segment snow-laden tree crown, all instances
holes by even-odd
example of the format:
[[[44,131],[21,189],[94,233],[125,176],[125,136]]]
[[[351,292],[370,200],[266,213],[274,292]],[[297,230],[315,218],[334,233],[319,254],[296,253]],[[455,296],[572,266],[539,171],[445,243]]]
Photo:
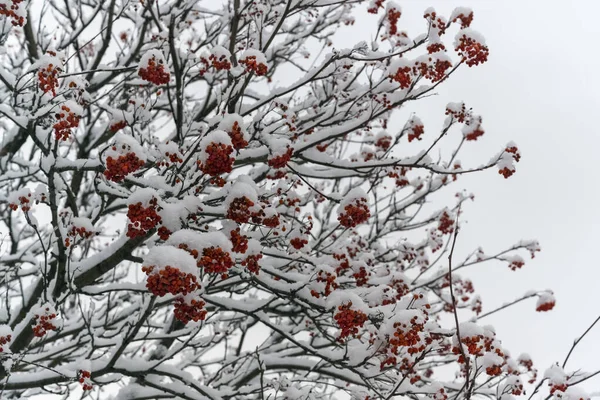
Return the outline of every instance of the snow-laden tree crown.
[[[0,398],[92,399],[420,399],[523,398],[528,382],[534,384],[528,394],[569,399],[588,398],[575,385],[592,375],[555,366],[539,374],[528,355],[511,355],[484,317],[502,309],[486,310],[466,274],[472,266],[494,259],[517,271],[540,249],[536,241],[518,241],[514,246],[487,253],[475,246],[467,258],[452,257],[462,215],[473,196],[455,185],[465,173],[485,172],[500,185],[514,173],[521,156],[516,143],[507,143],[481,165],[469,161],[485,132],[481,115],[460,101],[429,113],[446,116],[442,127],[427,123],[427,116],[403,111],[436,92],[458,69],[481,68],[490,52],[469,8],[458,8],[449,16],[425,9],[420,34],[411,37],[404,31],[401,7],[392,1],[292,0],[48,0],[0,0],[0,326]],[[534,297],[537,311],[550,311],[556,303],[550,291],[531,291],[513,303]],[[335,45],[340,34],[372,38],[348,49]],[[355,19],[373,19],[369,36],[352,29]]]

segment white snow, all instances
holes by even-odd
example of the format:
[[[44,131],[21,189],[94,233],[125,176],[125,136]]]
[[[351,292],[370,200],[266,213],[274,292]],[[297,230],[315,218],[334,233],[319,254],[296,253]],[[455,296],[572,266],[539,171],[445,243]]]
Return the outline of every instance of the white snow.
[[[144,256],[143,266],[154,266],[158,268],[153,271],[158,273],[158,270],[167,266],[175,267],[186,273],[197,273],[198,271],[195,260],[188,252],[169,245],[162,245],[153,247],[149,250],[148,254]]]

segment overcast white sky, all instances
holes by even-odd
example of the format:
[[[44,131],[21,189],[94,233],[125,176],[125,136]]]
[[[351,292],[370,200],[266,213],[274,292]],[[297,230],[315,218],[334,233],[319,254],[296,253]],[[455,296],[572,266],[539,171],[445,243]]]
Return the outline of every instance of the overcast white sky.
[[[600,266],[597,260],[600,235],[600,194],[596,174],[600,136],[598,127],[600,77],[597,73],[600,61],[598,50],[600,1],[512,0],[395,0],[403,9],[400,27],[413,36],[424,31],[423,11],[430,5],[447,17],[455,6],[470,6],[476,14],[472,27],[484,35],[490,48],[489,62],[477,68],[465,68],[439,90],[439,95],[424,102],[418,113],[433,134],[439,127],[445,104],[450,101],[463,101],[482,117],[487,135],[460,158],[464,166],[483,163],[512,139],[518,144],[523,157],[514,176],[505,181],[495,170],[460,179],[456,189],[465,188],[475,193],[476,201],[465,208],[464,217],[468,222],[459,236],[457,247],[465,253],[480,245],[489,253],[504,248],[521,239],[538,239],[543,250],[520,271],[514,272],[504,265],[487,264],[462,274],[473,279],[476,289],[483,297],[484,311],[516,298],[530,289],[554,289],[558,304],[551,313],[535,313],[535,299],[483,320],[495,326],[499,336],[514,356],[527,351],[541,371],[557,360],[562,362],[572,343],[600,313]],[[600,370],[600,326],[589,334],[569,361],[568,369]],[[360,18],[351,29],[348,46],[359,40],[370,40],[373,29],[366,18]],[[600,391],[600,376],[582,386],[589,391]]]

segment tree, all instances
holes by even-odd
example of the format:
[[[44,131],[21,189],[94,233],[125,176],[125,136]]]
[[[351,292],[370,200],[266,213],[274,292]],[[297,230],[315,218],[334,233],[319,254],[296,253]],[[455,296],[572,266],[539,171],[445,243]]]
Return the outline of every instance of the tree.
[[[192,1],[178,0],[73,0],[38,2],[2,0],[0,72],[0,212],[2,216],[0,348],[2,398],[28,398],[43,394],[54,398],[183,399],[318,399],[347,394],[356,399],[501,397],[506,400],[523,393],[527,380],[561,398],[585,398],[574,386],[594,374],[567,373],[557,365],[540,378],[528,356],[512,358],[492,329],[475,321],[506,307],[485,312],[471,282],[454,272],[494,259],[517,271],[525,264],[521,255],[540,251],[536,241],[523,241],[490,255],[477,248],[466,260],[452,260],[463,205],[474,197],[459,190],[453,203],[433,209],[428,202],[465,174],[493,169],[506,179],[513,174],[521,153],[511,142],[483,166],[465,167],[457,159],[483,135],[482,118],[461,102],[449,104],[439,133],[413,115],[399,125],[389,119],[398,111],[430,95],[458,69],[486,63],[489,51],[482,36],[470,28],[474,12],[461,7],[445,17],[430,9],[425,12],[423,35],[412,38],[400,29],[401,8],[391,1],[375,0],[366,7],[355,1],[329,0]],[[334,47],[335,31],[367,13],[380,15],[374,40],[343,50]],[[537,311],[551,310],[555,301],[550,291],[530,292],[513,303],[537,297]]]

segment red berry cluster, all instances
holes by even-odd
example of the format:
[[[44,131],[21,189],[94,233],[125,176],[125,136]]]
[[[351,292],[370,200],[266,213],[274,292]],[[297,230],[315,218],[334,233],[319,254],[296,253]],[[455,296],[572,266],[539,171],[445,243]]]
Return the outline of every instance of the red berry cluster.
[[[416,139],[417,140],[421,140],[421,137],[424,133],[424,126],[420,124],[412,124],[412,125],[409,129],[408,137],[408,141],[411,142]]]
[[[465,28],[470,27],[474,17],[473,12],[470,12],[467,16],[462,13],[452,20],[454,23],[460,20],[461,26],[461,28]]]
[[[521,158],[521,156],[516,146],[510,146],[512,147],[507,147],[505,150],[505,152],[512,154],[513,154],[513,159],[517,162],[519,162]]]
[[[554,300],[550,300],[540,304],[536,307],[536,311],[539,312],[545,312],[549,311],[553,309],[555,305],[555,301]]]
[[[462,168],[462,167],[459,161],[455,161],[453,168],[454,170],[458,170]],[[457,180],[458,176],[457,174],[452,174],[452,180],[455,181]],[[445,184],[447,181],[447,177],[444,177],[442,181]]]
[[[369,276],[372,274],[363,266],[361,266],[358,272],[355,272],[352,276],[355,280],[356,281],[356,285],[360,287],[362,286],[366,286],[368,284]]]
[[[339,287],[339,285],[336,281],[336,275],[320,270],[317,276],[316,281],[325,283],[325,290],[321,293],[315,290],[311,290],[311,295],[316,298],[320,298],[321,294],[326,297]]]
[[[439,42],[436,42],[428,44],[427,49],[428,53],[431,54],[442,51],[446,51],[444,50],[446,49],[444,44]]]
[[[115,132],[116,132],[126,127],[127,126],[127,122],[125,121],[120,121],[113,124],[109,126],[110,131]]]
[[[92,390],[93,387],[91,383],[91,375],[90,371],[83,370],[79,370],[78,373],[78,380],[80,384],[81,382],[84,391],[88,391]]]
[[[447,25],[442,18],[443,17],[438,16],[436,12],[435,11],[431,11],[424,14],[424,18],[430,23],[433,30],[437,30],[438,36],[442,36],[445,32],[448,26]]]
[[[502,365],[501,365],[494,364],[487,367],[486,368],[486,373],[490,376],[498,376],[502,374]]]
[[[227,271],[234,265],[230,255],[219,247],[214,247],[214,246],[203,249],[201,256],[198,251],[194,249],[190,250],[186,244],[180,244],[179,248],[184,250],[191,254],[197,261],[197,267],[202,268],[208,273],[221,273],[224,280],[228,276]],[[245,240],[245,244],[247,249],[247,239],[243,235],[241,240]],[[235,231],[231,231],[232,233],[237,232]]]
[[[566,383],[555,383],[551,382],[549,383],[550,391],[550,395],[554,395],[558,398],[559,398],[563,395],[555,392],[561,392],[565,393],[568,388],[568,384]]]
[[[392,136],[385,136],[381,137],[376,141],[375,146],[379,148],[384,151],[386,151],[390,148],[392,140]]]
[[[405,174],[410,170],[404,167],[403,167],[400,169],[400,173],[394,172],[390,172],[388,173],[388,177],[393,178],[395,178],[395,184],[398,188],[402,188],[409,185],[409,181]]]
[[[514,271],[523,267],[524,265],[524,261],[519,259],[514,259],[513,261],[512,259],[509,265],[509,268]]]
[[[302,249],[307,243],[308,245],[308,240],[299,237],[295,237],[290,240],[290,244],[293,245],[291,246],[298,250]]]
[[[346,205],[344,208],[344,212],[338,216],[338,220],[342,226],[349,228],[353,228],[362,223],[366,222],[370,216],[370,212],[365,198],[357,199],[351,204]]]
[[[158,167],[169,167],[173,164],[182,163],[183,159],[180,157],[180,153],[176,152],[170,153],[172,152],[165,152],[164,155],[165,159],[162,160],[157,162],[156,165]],[[180,183],[180,179],[176,177],[176,183]],[[170,143],[167,140],[166,144]]]
[[[58,79],[59,68],[55,68],[55,66],[50,63],[45,68],[41,68],[38,72],[39,88],[45,93],[52,92],[52,96],[56,96],[56,88],[59,86]]]
[[[261,224],[267,227],[271,228],[275,228],[280,225],[279,215],[275,214],[269,217],[265,217],[266,215],[262,208],[251,215],[252,222],[256,224]]]
[[[395,291],[394,296],[385,298],[382,302],[382,305],[393,304],[400,300],[404,296],[410,292],[409,286],[401,279],[394,279],[388,284],[389,288],[384,289],[384,294],[391,290]]]
[[[273,168],[277,169],[284,168],[290,160],[293,152],[291,148],[288,148],[286,152],[287,153],[281,154],[283,155],[276,156],[268,160],[268,165]]]
[[[454,228],[455,222],[448,213],[447,211],[444,211],[440,217],[439,220],[439,224],[437,229],[444,234],[450,234],[454,232]]]
[[[283,179],[287,176],[287,172],[284,170],[283,170],[279,169],[281,170],[276,170],[274,174],[267,174],[267,179],[274,180],[278,180]]]
[[[300,211],[297,206],[298,205],[300,204],[302,200],[300,198],[291,196],[284,199],[285,198],[280,198],[278,201],[279,205],[285,205],[288,207],[295,207],[296,211]],[[313,218],[311,217],[309,216],[309,218]]]
[[[238,253],[244,254],[248,248],[248,238],[240,233],[240,228],[236,228],[235,230],[230,231],[230,239],[233,246],[232,251]]]
[[[393,7],[388,10],[387,15],[387,20],[389,24],[388,32],[389,36],[394,36],[398,33],[398,29],[397,24],[399,19],[401,15],[401,11]]]
[[[482,302],[480,298],[476,298],[472,304],[471,309],[476,315],[477,315],[481,314],[482,310]]]
[[[161,217],[156,213],[158,206],[156,198],[152,198],[149,203],[149,207],[144,207],[141,202],[134,204],[130,204],[128,208],[128,213],[127,215],[130,221],[128,225],[127,236],[133,239],[140,236],[144,236],[149,231],[162,221]]]
[[[0,336],[0,353],[4,352],[4,346],[5,346],[11,341],[12,337],[13,336],[9,334],[5,336]]]
[[[400,84],[400,89],[404,89],[408,88],[412,84],[411,69],[408,65],[404,67],[398,69],[395,74],[389,76],[391,81],[395,81]]]
[[[83,239],[88,239],[94,235],[94,232],[90,231],[87,231],[85,227],[80,227],[72,226],[70,230],[67,233],[68,238],[65,238],[65,247],[70,247],[71,243],[71,238],[75,239],[78,236]]]
[[[514,174],[514,170],[507,167],[505,167],[501,169],[500,168],[499,173],[501,175],[505,177],[503,178],[508,178]]]
[[[519,381],[517,382],[512,384],[511,387],[511,394],[517,396],[524,394],[524,388],[523,384]]]
[[[465,123],[467,120],[467,125],[469,124],[468,121],[470,121],[472,117],[472,109],[467,110],[465,105],[463,102],[461,105],[461,109],[457,111],[452,109],[453,108],[446,108],[445,115],[449,115],[453,117],[456,121],[460,123]]]
[[[224,173],[228,173],[232,171],[233,164],[235,160],[231,155],[233,152],[233,146],[221,143],[212,142],[206,147],[205,151],[208,155],[208,156],[205,162],[197,161],[200,168],[204,173],[214,177]]]
[[[343,305],[338,306],[338,312],[334,316],[334,318],[341,331],[338,337],[338,341],[342,341],[346,338],[350,336],[356,337],[359,332],[359,328],[362,328],[364,324],[368,319],[367,315],[361,311],[351,309],[352,303],[351,301]]]
[[[244,148],[248,145],[248,143],[244,138],[244,136],[240,126],[237,121],[235,121],[232,127],[230,132],[228,132],[228,134],[232,141],[233,147],[238,151]]]
[[[416,76],[417,73],[423,77],[435,83],[443,80],[446,76],[446,71],[452,67],[452,63],[448,60],[441,59],[437,59],[433,63],[433,58],[429,58],[429,63],[423,62],[417,62],[413,68],[413,72]]]
[[[50,308],[45,308],[46,314],[40,315],[35,314],[36,323],[32,329],[35,337],[42,337],[49,331],[54,331],[58,328],[52,323],[52,320],[56,319],[57,315],[54,313],[50,313]]]
[[[241,265],[245,267],[248,271],[257,275],[259,274],[260,267],[258,263],[261,258],[262,258],[262,254],[257,254],[253,255],[250,255],[245,258],[241,263]]]
[[[374,0],[371,4],[367,11],[372,14],[377,14],[379,9],[379,8],[383,8],[383,4],[385,0]]]
[[[71,128],[75,128],[79,125],[80,117],[71,112],[70,108],[65,105],[61,105],[61,113],[54,114],[57,121],[53,126],[55,132],[55,136],[56,140],[61,140],[66,141],[69,137],[71,133]]]
[[[18,26],[22,27],[25,23],[25,19],[23,16],[19,16],[16,12],[17,11],[22,0],[12,0],[12,3],[10,9],[8,9],[6,4],[0,3],[0,15],[3,15],[7,17],[13,20],[11,22],[13,26]]]
[[[481,128],[480,124],[477,128],[476,128],[471,132],[466,135],[465,136],[465,140],[470,141],[474,141],[476,140],[486,132]]]
[[[169,238],[172,233],[169,229],[164,226],[160,226],[157,231],[157,234],[161,240],[165,241],[169,239]]]
[[[165,71],[162,59],[159,59],[157,64],[156,56],[152,56],[148,61],[146,68],[139,68],[138,74],[141,78],[156,85],[167,84],[170,79],[170,74]]]
[[[349,269],[350,267],[349,261],[346,255],[344,254],[339,254],[335,253],[332,255],[335,260],[340,261],[340,263],[336,268],[336,273],[339,277],[345,271]]]
[[[181,243],[183,244],[179,244],[178,248],[184,250],[194,257],[194,259],[197,259],[199,255],[199,252],[195,249],[189,249],[189,247],[185,244]]]
[[[232,220],[240,224],[248,222],[251,216],[250,208],[254,206],[254,202],[244,196],[233,199],[230,204],[227,213],[227,218]]]
[[[456,50],[469,67],[478,65],[483,63],[487,61],[489,54],[489,48],[486,46],[465,35],[463,35],[459,40],[458,47],[457,45]]]
[[[247,71],[256,73],[257,74],[255,75],[262,76],[266,75],[267,71],[267,66],[263,63],[258,63],[256,57],[257,56],[247,56],[247,57],[241,60],[240,59],[240,64],[245,65]]]
[[[288,128],[290,132],[296,132],[297,130],[297,125],[296,127],[297,119],[298,119],[296,114],[295,113],[290,116],[286,114],[281,115],[283,116],[281,117],[285,119],[285,124]],[[295,133],[292,140],[296,140],[298,137]],[[309,135],[313,132],[306,132],[307,135]]]
[[[363,159],[364,162],[369,161],[375,158],[375,153],[374,153],[371,151],[366,150],[361,152],[361,155]],[[358,160],[352,159],[352,161],[356,161]]]
[[[212,273],[221,274],[223,279],[227,278],[229,269],[233,267],[233,262],[229,254],[219,247],[212,246],[204,249],[202,255],[197,262],[198,267],[203,268],[205,272]]]
[[[183,159],[176,153],[165,152],[165,156],[168,158],[170,162],[174,164],[177,163],[182,163],[183,161]]]
[[[176,298],[174,305],[174,317],[178,320],[185,324],[191,321],[197,322],[206,318],[207,311],[203,308],[205,304],[205,302],[201,300],[196,300],[192,299],[190,303],[186,303],[183,298]]]
[[[262,219],[262,224],[267,227],[271,228],[275,228],[280,225],[279,215],[273,215],[273,216],[265,218]]]
[[[227,59],[226,55],[222,55],[218,57],[212,53],[209,57],[209,59],[213,67],[217,70],[228,70],[231,68],[231,64],[229,60]]]
[[[417,258],[419,253],[418,252],[414,247],[410,246],[405,246],[402,250],[403,256],[403,261],[409,262],[409,263],[413,261]]]
[[[470,301],[470,294],[473,294],[475,291],[472,281],[467,279],[465,280],[456,277],[452,280],[454,292],[457,298],[464,302]],[[450,278],[448,274],[445,274],[443,283],[440,286],[441,289],[446,288],[450,286]],[[455,309],[451,303],[446,303],[445,311],[453,313]]]
[[[355,259],[359,258],[362,253],[368,248],[368,244],[364,241],[363,241],[361,237],[358,237],[353,240],[352,246],[347,246],[346,249],[347,253],[351,259]]]
[[[395,107],[389,97],[388,99],[387,93],[383,93],[382,95],[378,94],[375,94],[371,95],[372,99],[377,103],[382,105],[384,109],[391,110]],[[393,80],[392,76],[389,76],[390,80]],[[359,131],[359,135],[361,134]]]
[[[384,371],[386,363],[387,364],[391,365],[406,377],[410,377],[409,381],[412,385],[421,380],[421,376],[415,373],[415,363],[405,355],[398,363],[397,357],[393,354],[389,354],[387,358],[381,362],[380,369]]]
[[[145,163],[140,159],[137,156],[134,152],[129,152],[128,154],[122,155],[115,159],[111,156],[107,157],[106,162],[106,168],[103,175],[109,180],[115,182],[120,182],[124,180],[127,175],[134,172],[143,167]]]
[[[210,184],[215,185],[219,187],[224,187],[227,182],[226,180],[221,177],[217,176],[209,178],[209,182]],[[196,189],[196,194],[200,193],[200,192],[202,188],[203,187],[199,186]]]
[[[511,153],[513,158],[515,162],[519,162],[521,158],[521,156],[516,146],[511,146],[513,147],[507,147],[504,152]],[[508,178],[513,175],[515,171],[514,168],[505,167],[499,170],[499,174],[503,175],[505,177],[503,178]]]
[[[426,346],[425,342],[421,340],[421,334],[424,330],[424,325],[417,322],[417,318],[415,315],[407,325],[407,323],[395,322],[393,326],[395,331],[388,341],[390,350],[393,354],[398,355],[400,347],[406,347],[408,354],[415,354],[424,351]]]
[[[190,273],[185,273],[177,268],[169,266],[162,268],[158,271],[154,273],[155,267],[153,266],[143,266],[142,271],[148,275],[146,287],[156,296],[162,297],[168,293],[170,293],[174,295],[181,294],[185,295],[192,292],[200,287],[200,286],[197,282],[196,276]]]
[[[29,211],[31,208],[31,193],[30,193],[26,196],[21,196],[17,199],[19,200],[22,211],[25,212]],[[17,211],[17,210],[19,206],[18,205],[13,203],[9,203],[8,207],[13,211]],[[42,199],[45,200],[45,197]]]
[[[518,361],[519,361],[519,365],[523,366],[527,371],[527,372],[531,373],[531,379],[527,383],[532,384],[536,382],[537,378],[537,369],[533,367],[533,362],[531,359],[527,358],[523,358],[523,356],[521,356]]]
[[[483,335],[476,335],[478,336],[461,337],[461,341],[462,345],[467,347],[468,354],[479,356],[483,356],[484,343],[480,341],[484,339]],[[461,352],[459,348],[455,346],[452,350],[454,354],[460,354]],[[463,363],[467,361],[461,356],[459,362]]]
[[[444,388],[441,388],[432,396],[434,400],[446,400],[448,399],[448,395],[445,390]],[[429,369],[428,369],[428,371],[433,371]]]
[[[228,59],[226,55],[222,55],[218,57],[212,53],[207,60],[204,56],[200,58],[200,62],[205,66],[199,70],[199,75],[202,76],[207,72],[210,65],[218,71],[225,70],[227,71],[231,69],[231,63]]]
[[[500,348],[497,347],[495,343],[494,337],[486,337],[482,335],[474,335],[476,336],[462,337],[461,340],[462,345],[467,347],[469,354],[481,357],[485,353],[492,353],[500,357],[504,360],[502,365],[491,365],[486,368],[486,373],[491,376],[496,376],[502,373],[501,367],[505,364],[507,357]],[[452,349],[453,354],[459,355],[458,362],[466,365],[466,361],[462,354],[460,349],[455,345]]]

